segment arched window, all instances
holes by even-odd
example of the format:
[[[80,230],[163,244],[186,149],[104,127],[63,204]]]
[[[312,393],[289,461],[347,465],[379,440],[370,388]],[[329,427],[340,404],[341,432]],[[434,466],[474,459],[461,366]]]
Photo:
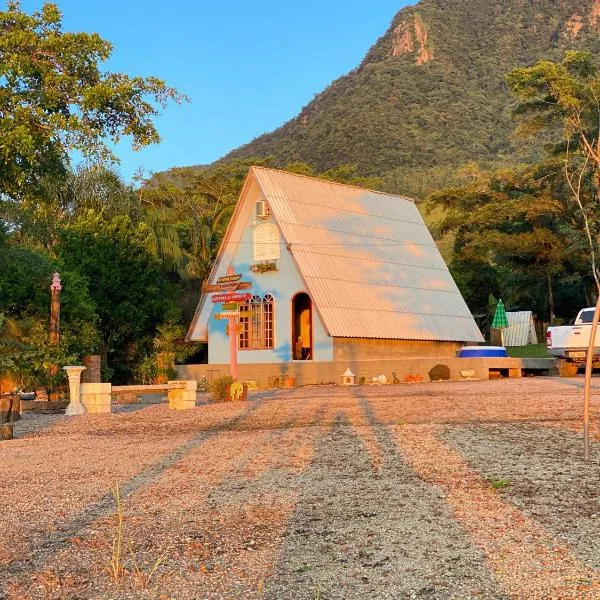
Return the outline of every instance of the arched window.
[[[243,350],[258,349],[272,349],[274,346],[274,299],[272,295],[267,293],[264,297],[254,296],[239,307],[240,315],[240,322],[242,329],[239,335],[239,349]]]
[[[280,258],[280,239],[279,230],[277,226],[271,223],[264,223],[255,227],[253,236],[254,240],[254,260],[255,262],[276,260]]]

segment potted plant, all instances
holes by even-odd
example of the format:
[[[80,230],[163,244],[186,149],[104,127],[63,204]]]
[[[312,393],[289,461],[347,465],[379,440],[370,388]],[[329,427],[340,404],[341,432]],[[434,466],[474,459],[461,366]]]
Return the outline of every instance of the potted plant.
[[[276,261],[261,261],[254,264],[250,267],[251,271],[255,272],[262,273],[273,271],[278,271],[277,265]]]

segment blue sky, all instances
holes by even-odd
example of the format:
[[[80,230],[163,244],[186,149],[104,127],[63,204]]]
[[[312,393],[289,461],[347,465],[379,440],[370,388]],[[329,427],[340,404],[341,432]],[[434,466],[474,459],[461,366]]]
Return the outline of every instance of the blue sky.
[[[169,107],[156,122],[163,140],[161,144],[135,153],[124,143],[117,148],[122,174],[127,180],[140,165],[148,171],[160,171],[171,167],[208,163],[264,132],[272,130],[291,118],[331,81],[355,67],[369,48],[385,31],[396,12],[412,2],[405,0],[311,0],[290,3],[283,0],[233,0],[226,2],[203,0],[173,0],[169,2],[154,0],[56,0],[64,15],[65,29],[96,32],[114,44],[114,54],[106,68],[134,75],[156,75],[191,97],[191,104]],[[42,0],[22,0],[22,7],[28,11],[40,8]]]

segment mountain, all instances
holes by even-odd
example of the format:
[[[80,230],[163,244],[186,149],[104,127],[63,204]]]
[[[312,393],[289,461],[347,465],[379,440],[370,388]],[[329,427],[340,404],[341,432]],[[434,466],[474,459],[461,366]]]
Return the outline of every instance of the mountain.
[[[319,172],[344,164],[357,165],[360,174],[381,176],[388,191],[420,195],[437,185],[444,185],[459,166],[475,161],[484,166],[507,164],[525,157],[533,151],[510,138],[515,125],[511,118],[511,99],[504,82],[504,75],[516,66],[529,65],[541,58],[560,59],[568,48],[586,48],[596,53],[600,50],[600,0],[422,0],[414,6],[403,9],[396,15],[387,31],[374,45],[357,68],[334,82],[303,109],[299,115],[271,133],[267,133],[228,154],[224,159],[273,156],[277,165],[283,165],[298,161],[311,164]]]

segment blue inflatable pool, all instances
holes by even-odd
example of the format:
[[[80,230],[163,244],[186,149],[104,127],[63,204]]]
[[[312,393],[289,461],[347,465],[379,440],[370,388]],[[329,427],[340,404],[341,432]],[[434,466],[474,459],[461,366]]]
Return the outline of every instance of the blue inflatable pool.
[[[460,349],[458,353],[458,358],[473,358],[506,357],[508,356],[506,348],[498,346],[468,346]]]

